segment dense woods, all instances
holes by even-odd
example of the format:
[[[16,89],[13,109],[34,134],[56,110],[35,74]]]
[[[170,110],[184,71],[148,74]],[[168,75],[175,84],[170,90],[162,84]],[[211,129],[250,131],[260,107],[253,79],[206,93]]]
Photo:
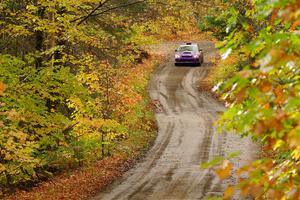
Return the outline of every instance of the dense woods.
[[[83,165],[112,154],[114,147],[121,141],[154,128],[153,119],[149,108],[147,96],[147,81],[150,71],[135,68],[148,54],[142,49],[143,45],[153,42],[155,35],[163,35],[174,34],[183,27],[178,19],[190,17],[185,13],[173,8],[172,4],[155,1],[112,0],[58,0],[50,1],[44,0],[24,1],[2,0],[0,4],[0,75],[0,148],[0,188],[11,188],[30,181],[42,180],[51,176],[54,172]]]
[[[300,150],[300,115],[299,58],[300,28],[299,1],[293,0],[278,1],[270,0],[216,0],[212,1],[192,0],[188,1],[130,0],[1,0],[0,7],[0,185],[1,189],[0,196],[5,192],[25,183],[44,180],[50,177],[56,172],[88,164],[113,154],[119,143],[135,135],[141,135],[156,128],[147,96],[147,81],[151,71],[136,68],[149,55],[143,47],[158,40],[182,33],[195,27],[204,32],[211,32],[219,41],[218,46],[222,54],[222,59],[212,81],[214,88],[222,97],[228,108],[218,123],[220,130],[233,130],[242,137],[249,136],[262,147],[262,152],[257,161],[234,172],[239,178],[238,184],[225,189],[224,199],[230,199],[234,194],[246,197],[251,196],[258,199],[300,199],[300,172],[299,168]],[[223,180],[231,175],[232,163],[226,158],[211,161],[207,166],[221,163],[216,172]]]

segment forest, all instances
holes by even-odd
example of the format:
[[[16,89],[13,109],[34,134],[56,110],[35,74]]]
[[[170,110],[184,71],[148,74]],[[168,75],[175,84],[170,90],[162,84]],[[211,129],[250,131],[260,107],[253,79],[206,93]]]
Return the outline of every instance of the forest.
[[[217,94],[228,109],[216,123],[220,130],[233,131],[241,137],[250,137],[262,147],[258,160],[233,172],[230,157],[217,158],[205,164],[205,168],[211,167],[216,168],[216,173],[222,180],[234,175],[239,177],[238,182],[225,190],[223,197],[216,197],[211,199],[229,199],[238,191],[241,196],[259,199],[300,199],[300,67],[300,49],[300,0],[215,0],[211,1],[197,0],[51,0],[1,0],[0,7],[0,197],[4,197],[22,186],[27,188],[39,182],[46,181],[57,174],[69,171],[73,169],[91,165],[97,161],[118,154],[125,156],[135,154],[137,149],[128,148],[127,143],[138,144],[137,140],[143,140],[137,148],[141,149],[149,145],[145,140],[154,140],[157,129],[153,110],[147,89],[149,78],[154,69],[163,58],[151,56],[145,46],[178,37],[196,30],[201,34],[207,34],[215,38],[221,57],[213,71],[207,77],[209,87]],[[142,65],[146,60],[150,60],[146,66]]]
[[[167,35],[175,32],[182,28],[179,22],[180,17],[190,17],[182,11],[171,7],[175,1],[165,5],[158,1],[104,0],[85,0],[25,1],[3,0],[0,5],[1,26],[0,53],[0,82],[1,97],[0,118],[0,185],[4,192],[21,185],[47,179],[57,172],[88,164],[112,154],[118,143],[131,137],[138,137],[155,129],[153,116],[148,108],[149,104],[147,97],[147,81],[151,68],[140,69],[136,66],[149,56],[141,47],[153,42],[155,35]],[[162,32],[162,26],[170,26]]]

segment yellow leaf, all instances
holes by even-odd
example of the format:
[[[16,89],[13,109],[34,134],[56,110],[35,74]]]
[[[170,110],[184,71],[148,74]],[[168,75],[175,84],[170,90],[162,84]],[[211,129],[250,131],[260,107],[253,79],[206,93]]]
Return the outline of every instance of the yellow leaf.
[[[235,190],[233,186],[229,186],[224,192],[224,199],[228,199],[229,198],[234,194],[234,190]]]
[[[294,150],[293,151],[291,154],[293,159],[298,161],[300,158],[300,147],[299,146]]]
[[[222,164],[217,170],[216,168],[216,173],[221,180],[223,180],[230,176],[231,171],[232,167],[232,164],[229,162],[231,161],[225,160]]]
[[[272,84],[270,82],[266,81],[265,81],[261,83],[260,88],[262,92],[267,92],[271,91],[272,87]]]
[[[0,173],[3,173],[6,169],[5,165],[1,164],[0,165]]]
[[[251,191],[250,192],[253,198],[254,197],[260,197],[262,195],[263,191],[263,190],[262,186],[257,185],[253,185],[252,187],[251,185],[251,189],[249,185],[249,187]]]
[[[249,187],[245,186],[247,187],[241,187],[240,191],[241,189],[241,194],[244,198],[245,197],[248,195],[249,191]]]
[[[0,81],[0,95],[3,95],[5,89],[5,85]]]
[[[241,176],[242,173],[246,173],[249,169],[249,166],[244,166],[238,169],[237,170],[236,172],[237,176]]]

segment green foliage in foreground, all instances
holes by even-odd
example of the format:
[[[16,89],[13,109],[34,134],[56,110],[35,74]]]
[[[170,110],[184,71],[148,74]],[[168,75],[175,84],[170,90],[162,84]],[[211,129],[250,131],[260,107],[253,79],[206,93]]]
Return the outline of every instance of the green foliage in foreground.
[[[230,55],[239,56],[233,64],[240,66],[241,70],[228,80],[221,82],[216,89],[223,93],[223,99],[230,108],[219,121],[219,126],[228,130],[234,130],[244,136],[250,136],[262,145],[265,156],[251,164],[240,169],[235,173],[241,177],[238,185],[234,188],[228,188],[223,196],[227,198],[234,194],[233,189],[240,190],[240,195],[245,196],[250,195],[257,199],[300,199],[300,193],[300,124],[300,81],[300,56],[299,47],[300,43],[299,24],[300,17],[299,13],[300,9],[298,1],[273,1],[266,0],[262,1],[226,1],[221,15],[214,15],[215,19],[210,24],[219,25],[214,22],[227,17],[225,33],[217,29],[224,29],[223,24],[215,29],[218,35],[225,39],[219,44],[222,48],[223,59],[232,59]],[[221,169],[222,174],[229,174],[226,168]]]

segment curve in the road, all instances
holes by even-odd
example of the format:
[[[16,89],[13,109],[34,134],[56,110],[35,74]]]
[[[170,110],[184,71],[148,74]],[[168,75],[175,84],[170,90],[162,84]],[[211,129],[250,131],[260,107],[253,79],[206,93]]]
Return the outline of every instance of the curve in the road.
[[[220,196],[226,184],[234,181],[233,177],[228,183],[221,183],[211,170],[204,170],[199,168],[200,164],[205,162],[214,157],[239,150],[241,151],[241,156],[233,161],[237,165],[241,165],[251,160],[255,153],[255,145],[248,139],[241,139],[233,134],[217,134],[213,125],[217,118],[217,114],[225,110],[223,106],[213,99],[204,93],[198,91],[196,84],[198,80],[206,76],[208,68],[211,67],[210,60],[216,56],[216,50],[213,43],[209,42],[201,42],[200,45],[206,54],[205,60],[208,61],[201,67],[175,67],[171,60],[158,68],[151,79],[150,92],[152,99],[159,100],[163,108],[162,112],[157,114],[157,121],[159,129],[158,137],[153,147],[142,162],[138,164],[132,169],[120,180],[116,182],[106,190],[98,194],[93,200],[185,200],[204,199],[210,196]],[[165,49],[175,49],[176,43],[167,43]]]

